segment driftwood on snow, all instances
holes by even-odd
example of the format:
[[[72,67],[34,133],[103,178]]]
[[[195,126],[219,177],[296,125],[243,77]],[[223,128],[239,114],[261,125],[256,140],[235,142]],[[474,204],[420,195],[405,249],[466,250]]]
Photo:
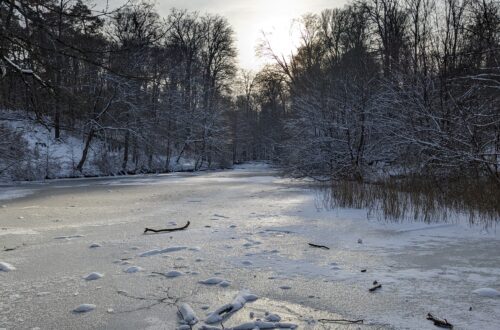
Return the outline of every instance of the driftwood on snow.
[[[427,316],[427,320],[433,321],[434,325],[438,327],[450,329],[453,329],[453,325],[450,323],[445,319],[440,319],[435,317],[430,313],[428,313]]]
[[[145,228],[144,233],[145,234],[149,232],[156,233],[172,232],[184,230],[188,228],[190,224],[190,221],[188,221],[185,226],[176,228],[166,229],[161,229],[157,230],[148,228]]]
[[[318,248],[329,250],[330,248],[326,246],[314,244],[313,243],[309,243],[308,242],[309,246],[313,247]]]

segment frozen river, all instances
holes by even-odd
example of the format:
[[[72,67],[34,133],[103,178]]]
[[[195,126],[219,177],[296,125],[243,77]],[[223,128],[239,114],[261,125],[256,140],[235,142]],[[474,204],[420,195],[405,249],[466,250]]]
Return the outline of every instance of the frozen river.
[[[260,297],[223,321],[224,328],[265,318],[267,313],[280,315],[282,323],[296,324],[301,329],[437,329],[426,317],[427,313],[446,319],[458,329],[500,329],[500,299],[493,290],[472,292],[482,288],[500,289],[500,236],[494,229],[473,228],[460,224],[389,223],[367,218],[364,210],[325,210],[318,191],[302,183],[280,178],[272,169],[260,164],[252,164],[228,171],[114,178],[62,180],[47,183],[0,186],[0,261],[16,269],[0,272],[0,329],[175,329],[179,326],[178,307],[188,302],[200,320],[192,329],[202,328],[208,313],[231,301],[243,289]],[[160,229],[184,226],[188,220],[192,223],[187,230],[153,235],[143,235],[144,227]],[[324,323],[321,319],[365,320],[363,324]],[[95,304],[95,309],[85,313],[72,312],[81,304]],[[374,281],[382,284],[382,289],[369,293]],[[104,276],[95,280],[83,279],[94,272]],[[200,283],[208,279],[224,283],[210,285]],[[311,247],[308,243],[327,246],[329,250]],[[219,322],[211,327],[222,328]]]

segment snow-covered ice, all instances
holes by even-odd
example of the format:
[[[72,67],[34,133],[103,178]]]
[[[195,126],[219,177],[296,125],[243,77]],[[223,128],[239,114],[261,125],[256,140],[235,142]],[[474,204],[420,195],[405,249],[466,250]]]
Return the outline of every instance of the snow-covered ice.
[[[248,165],[233,171],[214,171],[129,177],[61,180],[1,187],[2,193],[9,194],[10,190],[31,190],[32,194],[5,202],[8,207],[0,209],[0,247],[18,247],[11,251],[0,251],[2,260],[18,267],[15,272],[0,274],[0,312],[0,328],[15,329],[47,328],[174,329],[179,326],[178,307],[187,302],[200,319],[193,329],[209,328],[204,323],[205,311],[235,310],[233,304],[243,307],[223,320],[224,328],[297,325],[301,329],[321,330],[319,319],[352,318],[365,320],[364,328],[432,330],[435,326],[424,317],[429,312],[447,319],[458,329],[476,329],[497,330],[500,322],[500,300],[497,294],[500,287],[500,237],[494,226],[484,228],[457,221],[448,223],[390,222],[366,216],[366,210],[329,209],[324,206],[322,196],[308,183],[278,177],[268,168]],[[187,230],[163,235],[142,235],[144,227],[164,228],[171,219],[183,224],[187,218],[192,224]],[[98,302],[102,309],[83,317],[67,312],[82,302]],[[236,297],[243,287],[262,298],[243,305]],[[81,277],[94,269],[107,276],[94,283],[84,281]],[[162,275],[169,270],[184,272],[185,276],[171,280]],[[383,289],[371,295],[368,291],[375,279],[384,285]],[[307,246],[311,241],[329,246],[330,250],[314,249]],[[214,320],[224,319],[224,315],[210,313]],[[223,329],[218,320],[209,327]],[[102,244],[103,248],[89,248],[94,244]],[[132,275],[143,268],[149,271]],[[274,314],[282,318],[269,319]]]

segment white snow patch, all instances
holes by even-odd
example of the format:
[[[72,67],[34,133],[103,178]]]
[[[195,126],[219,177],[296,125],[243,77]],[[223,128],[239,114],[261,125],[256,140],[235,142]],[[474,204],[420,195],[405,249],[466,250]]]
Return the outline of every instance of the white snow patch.
[[[166,273],[163,275],[169,278],[172,278],[179,277],[184,275],[184,273],[177,271],[170,271]]]
[[[500,291],[497,290],[492,288],[479,288],[481,289],[474,290],[473,293],[483,297],[489,297],[491,298],[500,297]]]
[[[245,323],[241,325],[231,328],[231,330],[252,330],[259,329],[257,330],[268,329],[296,329],[297,325],[289,323],[268,322],[260,321],[255,321],[253,322]]]
[[[231,285],[230,282],[226,281],[223,281],[219,283],[220,288],[221,287],[225,287],[223,288],[228,287]]]
[[[96,307],[96,305],[92,304],[81,304],[73,310],[74,312],[79,313],[85,313],[94,310]]]
[[[0,262],[0,271],[7,272],[11,271],[16,270],[16,268],[10,264],[5,262]]]
[[[82,235],[71,235],[69,236],[60,236],[53,238],[55,239],[62,240],[64,239],[69,240],[77,238],[82,238],[86,236]]]
[[[182,318],[183,323],[187,325],[191,326],[195,325],[199,321],[194,311],[188,304],[185,303],[180,306],[179,311],[180,314]]]
[[[85,280],[90,281],[99,279],[103,277],[104,275],[100,273],[96,272],[93,272],[83,277]]]
[[[223,282],[228,282],[225,279],[217,277],[211,277],[213,278],[204,279],[206,280],[199,281],[199,283],[207,285],[214,285],[221,284]]]
[[[132,266],[127,268],[123,271],[126,273],[135,273],[139,272],[143,270],[143,268],[138,266]]]
[[[161,254],[175,252],[188,249],[188,247],[184,246],[172,246],[174,247],[170,247],[162,249],[156,249],[144,252],[138,255],[141,257],[147,257],[156,255]]]
[[[247,302],[251,302],[257,300],[259,297],[245,290],[240,292],[233,300],[230,304],[223,305],[213,312],[209,314],[205,322],[208,324],[211,324],[220,322],[226,317],[242,309]],[[255,328],[256,327],[249,328],[250,330]]]
[[[269,322],[279,322],[281,321],[281,317],[280,316],[276,314],[271,313],[267,315],[266,314],[265,320]]]

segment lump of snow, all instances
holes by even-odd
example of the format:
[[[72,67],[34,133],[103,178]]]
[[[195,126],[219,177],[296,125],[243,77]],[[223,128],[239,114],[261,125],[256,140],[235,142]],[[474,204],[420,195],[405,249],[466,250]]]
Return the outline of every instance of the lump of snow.
[[[97,248],[101,247],[101,245],[97,243],[93,243],[88,247],[91,248]]]
[[[0,271],[7,272],[15,270],[16,268],[10,264],[5,262],[0,262]]]
[[[234,330],[244,330],[265,329],[296,329],[298,325],[287,323],[268,322],[260,321],[255,321],[253,322],[245,323],[238,326],[231,328]]]
[[[178,277],[184,275],[182,272],[176,271],[170,271],[164,274],[164,275],[169,278],[173,278]]]
[[[272,314],[268,314],[265,318],[266,321],[271,322],[279,322],[281,321],[281,317],[279,315],[271,313]]]
[[[73,312],[78,313],[85,313],[94,310],[96,307],[96,305],[92,304],[82,304],[73,310]]]
[[[257,300],[259,297],[247,291],[241,291],[233,300],[230,304],[223,305],[213,312],[209,314],[205,322],[208,324],[211,324],[221,322],[225,318],[230,315],[242,309],[247,302],[251,302]],[[249,329],[254,329],[254,327]]]
[[[199,321],[195,313],[191,307],[187,304],[185,303],[180,306],[179,311],[180,314],[182,318],[182,321],[187,325],[191,326],[195,325]]]
[[[175,252],[188,249],[188,247],[184,246],[173,246],[175,247],[171,247],[162,249],[156,249],[144,252],[139,255],[141,257],[146,257],[161,254],[173,252]]]
[[[221,278],[215,277],[212,278],[209,278],[205,280],[199,281],[199,283],[207,285],[216,285],[221,283],[227,280]]]
[[[479,288],[481,289],[474,290],[473,293],[480,295],[478,296],[494,298],[495,297],[500,297],[500,291],[497,290],[492,288]]]
[[[220,282],[219,285],[221,287],[225,287],[223,288],[228,287],[231,285],[230,282],[229,282],[225,280],[225,281]]]
[[[89,274],[84,277],[85,280],[90,281],[99,279],[103,277],[104,275],[100,273],[96,272],[93,272]]]
[[[127,268],[123,271],[125,272],[128,273],[135,273],[139,272],[143,270],[143,268],[138,266],[132,266]]]
[[[76,238],[81,238],[85,236],[83,235],[72,235],[70,236],[60,236],[53,238],[56,239],[61,240],[65,239],[68,240]]]

